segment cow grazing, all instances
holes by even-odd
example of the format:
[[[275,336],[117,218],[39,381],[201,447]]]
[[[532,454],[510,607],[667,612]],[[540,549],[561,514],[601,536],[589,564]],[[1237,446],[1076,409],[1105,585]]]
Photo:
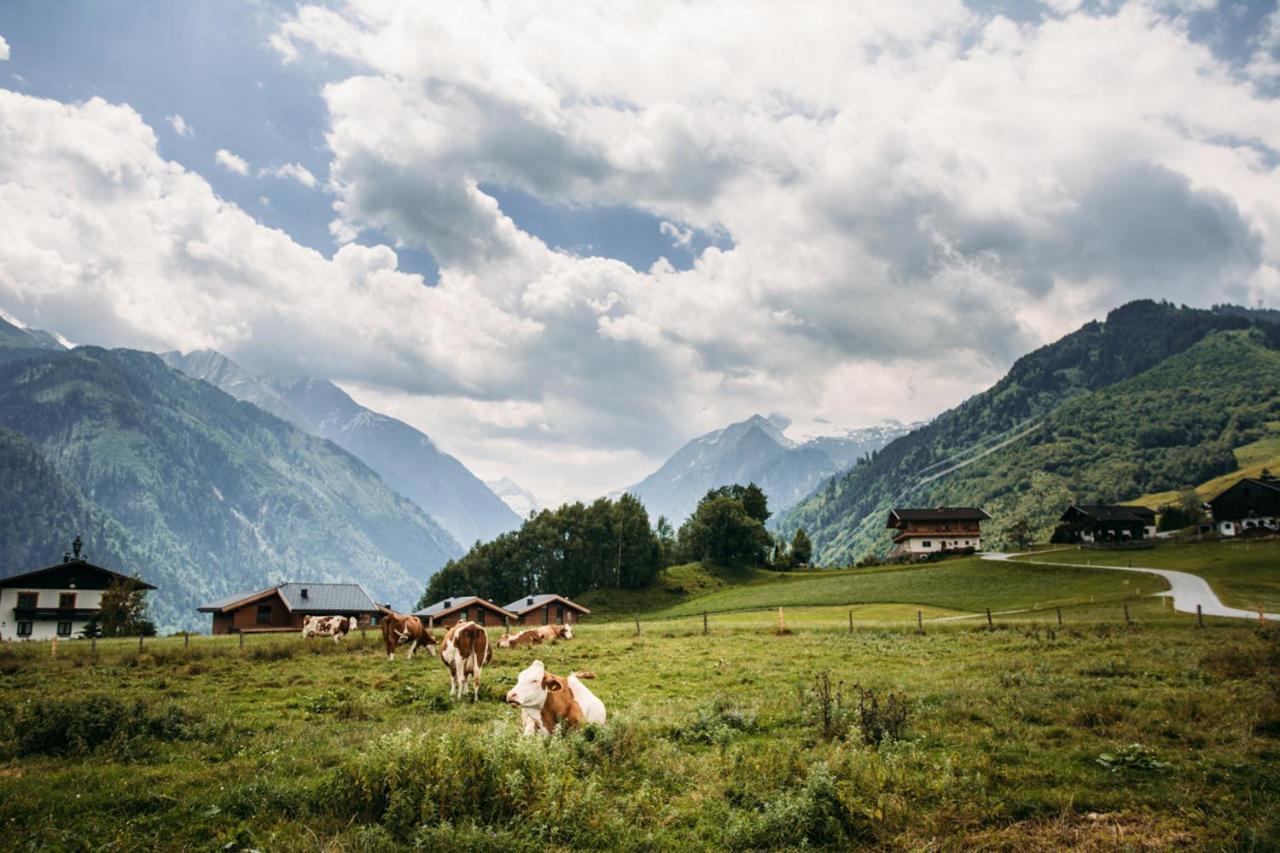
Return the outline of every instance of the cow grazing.
[[[315,616],[309,615],[304,617],[302,632],[303,639],[318,636],[331,636],[335,644],[346,636],[349,632],[358,628],[358,621],[356,617],[333,616]]]
[[[525,735],[539,734],[546,736],[555,731],[558,725],[564,731],[586,723],[603,725],[606,721],[605,705],[582,683],[581,679],[593,679],[595,675],[589,672],[571,673],[566,679],[547,672],[542,660],[536,660],[520,673],[516,684],[506,695],[506,702],[521,711],[523,731]]]
[[[406,643],[410,645],[406,658],[411,659],[418,646],[435,647],[436,641],[433,634],[418,616],[397,613],[387,609],[382,609],[381,628],[389,660],[394,660],[395,649],[397,645]],[[430,649],[434,654],[434,647]]]
[[[451,675],[451,697],[462,698],[465,693],[467,679],[471,678],[473,689],[473,701],[477,701],[482,668],[491,661],[492,653],[485,630],[473,622],[462,620],[449,628],[444,638],[441,650],[441,658]]]

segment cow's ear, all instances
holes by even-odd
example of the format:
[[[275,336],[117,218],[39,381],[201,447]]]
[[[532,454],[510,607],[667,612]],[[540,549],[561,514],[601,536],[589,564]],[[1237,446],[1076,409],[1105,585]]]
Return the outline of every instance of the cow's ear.
[[[555,692],[561,689],[560,683],[556,680],[545,676],[542,683],[545,689],[551,692]]]

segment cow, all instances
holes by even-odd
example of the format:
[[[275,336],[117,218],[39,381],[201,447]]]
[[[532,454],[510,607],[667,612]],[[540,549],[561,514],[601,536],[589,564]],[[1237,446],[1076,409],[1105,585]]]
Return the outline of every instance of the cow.
[[[532,630],[537,632],[540,637],[540,642],[555,642],[561,639],[569,640],[573,638],[573,633],[572,626],[568,625],[544,625]]]
[[[433,647],[428,650],[434,653],[435,637],[427,625],[417,616],[397,613],[381,607],[381,627],[389,661],[393,661],[396,646],[407,642],[410,646],[406,658],[411,659],[418,646]]]
[[[543,636],[536,630],[530,629],[513,634],[507,634],[500,637],[498,644],[500,648],[513,648],[521,646],[531,646],[543,643]]]
[[[482,668],[491,661],[492,651],[485,629],[470,621],[460,621],[449,628],[445,635],[440,653],[441,659],[451,673],[451,697],[461,699],[465,694],[467,678],[471,678],[473,689],[473,702],[477,700]]]
[[[550,735],[559,726],[563,731],[585,724],[604,725],[607,716],[604,704],[582,683],[581,679],[595,679],[593,672],[575,672],[564,678],[549,673],[541,660],[536,660],[519,674],[516,685],[506,694],[506,702],[521,711],[523,734],[527,736],[535,734]]]
[[[333,616],[317,616],[309,615],[304,617],[302,632],[303,639],[318,636],[331,636],[335,644],[346,636],[350,631],[358,629],[358,621],[356,617]]]

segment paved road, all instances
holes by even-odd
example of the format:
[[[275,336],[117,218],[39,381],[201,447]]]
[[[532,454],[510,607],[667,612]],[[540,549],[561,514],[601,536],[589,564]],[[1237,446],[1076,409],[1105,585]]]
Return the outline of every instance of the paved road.
[[[1124,567],[1062,562],[1054,561],[1052,565],[1146,573],[1162,577],[1170,584],[1170,590],[1156,595],[1172,597],[1174,609],[1181,612],[1195,613],[1198,604],[1204,615],[1257,619],[1257,611],[1229,607],[1221,601],[1206,580],[1198,576],[1179,571],[1144,567]],[[987,553],[982,555],[983,559],[1034,564],[1031,560],[1017,559],[1028,554]],[[1280,613],[1267,613],[1263,616],[1268,620],[1280,621]],[[1031,552],[1032,555],[1047,555],[1054,552]]]

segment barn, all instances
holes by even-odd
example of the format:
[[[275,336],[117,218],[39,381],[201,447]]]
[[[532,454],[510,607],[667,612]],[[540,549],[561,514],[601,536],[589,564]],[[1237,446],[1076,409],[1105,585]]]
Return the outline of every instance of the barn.
[[[516,615],[516,623],[523,625],[576,624],[582,615],[590,614],[589,609],[566,598],[555,594],[538,594],[524,597],[507,605],[506,609]]]
[[[889,554],[893,557],[915,560],[950,551],[972,551],[981,549],[980,523],[991,518],[984,510],[972,507],[937,507],[933,508],[893,508],[887,517],[886,527],[897,531],[893,536],[894,547]]]
[[[1086,543],[1123,542],[1154,538],[1156,534],[1156,513],[1148,507],[1119,505],[1072,505],[1062,514],[1054,540]]]
[[[258,592],[234,595],[199,607],[198,611],[212,614],[212,633],[216,635],[232,633],[257,633],[301,631],[304,619],[308,615],[356,616],[362,628],[374,623],[379,612],[372,598],[362,585],[354,583],[313,583],[291,582],[267,588]]]
[[[1248,531],[1269,532],[1280,532],[1280,480],[1265,469],[1258,478],[1243,478],[1208,502],[1217,532],[1224,536],[1242,535]]]
[[[515,614],[485,599],[472,595],[447,597],[414,613],[433,627],[446,627],[461,621],[470,620],[481,626],[492,625],[508,625],[517,622]]]

